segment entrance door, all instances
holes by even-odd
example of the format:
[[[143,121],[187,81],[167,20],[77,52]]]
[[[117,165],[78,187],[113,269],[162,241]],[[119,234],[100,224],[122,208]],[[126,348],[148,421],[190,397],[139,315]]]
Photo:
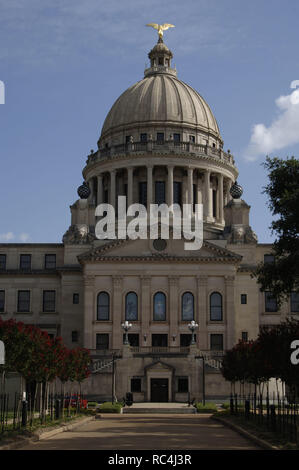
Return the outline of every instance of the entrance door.
[[[152,378],[151,381],[151,402],[168,402],[168,379],[158,378]]]

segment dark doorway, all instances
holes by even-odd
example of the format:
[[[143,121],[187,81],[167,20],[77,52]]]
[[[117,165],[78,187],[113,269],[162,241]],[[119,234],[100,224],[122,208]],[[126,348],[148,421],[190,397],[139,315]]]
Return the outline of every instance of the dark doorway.
[[[157,378],[153,378],[152,380],[151,378],[151,402],[168,402],[168,379],[164,379],[160,378],[156,379]]]

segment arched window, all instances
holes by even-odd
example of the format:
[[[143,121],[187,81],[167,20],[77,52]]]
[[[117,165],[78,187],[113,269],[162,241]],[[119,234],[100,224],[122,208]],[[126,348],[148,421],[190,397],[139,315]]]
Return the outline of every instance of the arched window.
[[[166,298],[165,294],[161,292],[157,292],[154,296],[154,305],[153,320],[156,321],[165,321],[166,319]]]
[[[110,297],[108,293],[106,292],[100,292],[97,297],[97,320],[98,320],[102,321],[109,320],[110,302]]]
[[[134,292],[130,292],[126,294],[125,309],[125,320],[132,321],[137,321],[138,319],[138,298],[136,293]]]
[[[182,296],[181,313],[181,317],[182,321],[190,321],[194,320],[194,297],[192,293],[190,292],[185,292]]]
[[[223,317],[222,308],[222,296],[221,294],[217,292],[213,292],[210,296],[210,320],[213,321],[222,321]]]

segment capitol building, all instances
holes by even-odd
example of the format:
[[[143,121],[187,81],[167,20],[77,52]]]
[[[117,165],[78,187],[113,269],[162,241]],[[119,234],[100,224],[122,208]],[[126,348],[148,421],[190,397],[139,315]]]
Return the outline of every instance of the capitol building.
[[[91,152],[83,169],[84,182],[78,189],[79,198],[71,206],[71,222],[60,243],[34,244],[0,244],[0,314],[3,319],[14,318],[27,324],[35,325],[54,336],[61,336],[68,348],[80,346],[90,349],[93,361],[92,373],[82,388],[88,397],[100,400],[111,398],[111,386],[118,400],[131,391],[135,402],[185,402],[189,399],[218,398],[227,396],[231,389],[220,373],[222,353],[237,343],[239,339],[255,339],[262,325],[274,325],[285,319],[293,310],[292,298],[279,309],[270,292],[262,293],[251,274],[259,262],[271,262],[271,244],[259,244],[250,224],[250,207],[242,198],[243,188],[237,183],[238,171],[234,155],[224,149],[222,137],[214,114],[202,96],[190,86],[180,80],[172,64],[173,54],[161,37],[148,54],[150,62],[143,78],[125,91],[112,106],[103,124],[96,151]],[[194,211],[196,204],[203,204],[203,244],[199,250],[184,250],[185,239],[101,239],[96,238],[96,206],[106,202],[117,208],[118,196],[126,196],[127,206],[138,202],[149,208],[150,204],[190,204]],[[125,321],[130,327],[126,332]]]

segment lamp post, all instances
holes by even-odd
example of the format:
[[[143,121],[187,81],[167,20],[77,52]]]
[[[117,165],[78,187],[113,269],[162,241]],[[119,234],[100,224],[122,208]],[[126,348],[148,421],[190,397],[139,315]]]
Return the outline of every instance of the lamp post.
[[[132,327],[132,324],[130,323],[126,320],[125,322],[121,324],[122,327],[125,333],[125,339],[124,343],[125,345],[129,345],[128,334],[129,329]]]
[[[192,334],[191,343],[191,345],[195,345],[196,344],[195,339],[195,331],[198,327],[198,325],[193,319],[189,325],[188,323],[188,327]]]

